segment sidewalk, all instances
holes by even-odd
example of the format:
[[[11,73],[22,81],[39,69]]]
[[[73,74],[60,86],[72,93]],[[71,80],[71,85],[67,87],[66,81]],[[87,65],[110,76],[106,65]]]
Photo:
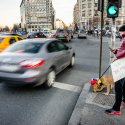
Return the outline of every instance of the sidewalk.
[[[103,94],[105,90],[102,92],[98,93],[94,93],[91,91],[91,87],[90,83],[86,83],[80,95],[74,110],[69,121],[68,125],[125,125],[125,107],[121,105],[122,115],[118,116],[119,115],[109,115],[105,114],[105,110],[111,108],[112,108],[113,105],[115,100],[115,92],[116,91],[112,90],[109,96]],[[119,41],[116,41],[115,46],[116,48],[119,47],[120,43]],[[109,38],[105,38],[107,39],[106,42],[108,42],[109,46],[110,46]]]
[[[109,115],[105,114],[105,109],[111,108],[114,103],[115,100],[114,91],[111,92],[113,93],[107,96],[101,93],[96,93],[90,92],[90,90],[91,86],[88,84],[90,83],[86,83],[81,93],[74,110],[72,115],[69,121],[68,125],[125,125],[125,107],[122,106],[121,108],[122,112],[122,115],[119,116],[115,115]],[[90,87],[86,87],[87,86],[88,86]]]

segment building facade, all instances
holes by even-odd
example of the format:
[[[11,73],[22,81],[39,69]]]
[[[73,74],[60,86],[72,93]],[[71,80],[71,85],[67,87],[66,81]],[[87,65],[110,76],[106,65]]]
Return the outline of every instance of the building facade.
[[[26,29],[29,32],[36,31],[40,31],[44,29],[54,29],[55,25],[55,12],[54,8],[52,4],[52,0],[22,0],[20,7],[21,21],[21,27]]]
[[[100,28],[100,22],[101,14],[98,10],[98,0],[77,0],[77,2],[79,13],[78,11],[79,15],[79,23],[81,30],[82,28],[91,29],[93,27]],[[120,9],[119,10],[119,16],[120,17],[116,18],[116,23],[117,27],[119,27],[123,24],[125,23],[125,1],[122,0],[122,5]],[[111,26],[112,24],[112,19],[108,18],[107,17],[106,10],[107,0],[104,0],[104,26],[108,26],[107,25]]]
[[[79,15],[79,19],[80,23],[79,21],[80,27],[80,29],[85,28],[89,29],[87,28],[91,27],[92,20],[91,22],[92,18],[93,20],[94,14],[94,8],[95,10],[94,5],[94,0],[78,0],[77,3],[78,1]]]
[[[73,21],[74,25],[78,24],[77,25],[79,28],[80,24],[79,16],[80,18],[79,13],[79,7],[78,2],[77,2],[74,7],[73,14]]]

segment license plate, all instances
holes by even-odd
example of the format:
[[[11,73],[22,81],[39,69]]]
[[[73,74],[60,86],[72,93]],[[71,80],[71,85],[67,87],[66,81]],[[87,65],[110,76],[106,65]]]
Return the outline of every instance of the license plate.
[[[6,71],[13,72],[18,70],[19,68],[19,66],[15,65],[0,65],[0,70],[2,71]]]

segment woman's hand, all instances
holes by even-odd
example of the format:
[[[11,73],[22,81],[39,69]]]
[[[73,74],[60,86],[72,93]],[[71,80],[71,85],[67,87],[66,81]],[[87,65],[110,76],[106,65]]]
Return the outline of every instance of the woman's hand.
[[[117,50],[118,49],[114,49],[110,51],[113,52],[115,54]]]

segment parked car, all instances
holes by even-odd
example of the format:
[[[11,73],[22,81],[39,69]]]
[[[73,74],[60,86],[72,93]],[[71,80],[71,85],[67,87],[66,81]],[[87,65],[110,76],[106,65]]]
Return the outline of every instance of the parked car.
[[[46,35],[43,34],[43,32],[30,32],[27,34],[27,38],[46,38]]]
[[[54,38],[56,33],[56,30],[51,30],[50,37],[50,38]]]
[[[111,30],[107,30],[105,34],[105,36],[110,37],[111,37]]]
[[[78,34],[78,38],[87,38],[87,32],[84,30],[79,30]]]
[[[2,33],[1,32],[0,36],[18,36],[22,37],[22,35],[21,34],[13,33],[4,33],[6,32]]]
[[[24,31],[18,31],[17,34],[21,35],[25,35],[28,34]]]
[[[38,38],[36,39],[26,39],[16,43],[12,45],[3,52],[0,55],[0,80],[6,84],[9,85],[17,85],[15,86],[24,85],[29,85],[36,86],[40,85],[44,83],[48,87],[50,87],[55,83],[56,75],[64,69],[69,66],[72,67],[74,66],[75,54],[75,53],[72,48],[66,45],[60,41],[56,39],[44,39]]]
[[[47,38],[51,38],[51,32],[49,31],[44,31],[43,33]]]
[[[23,37],[15,35],[8,35],[10,36],[5,35],[1,35],[0,38],[0,53],[2,51],[12,44],[16,42],[24,39]]]
[[[69,31],[65,29],[57,29],[56,33],[55,33],[54,37],[60,40],[67,41],[65,42],[70,42],[71,40],[71,35]]]

